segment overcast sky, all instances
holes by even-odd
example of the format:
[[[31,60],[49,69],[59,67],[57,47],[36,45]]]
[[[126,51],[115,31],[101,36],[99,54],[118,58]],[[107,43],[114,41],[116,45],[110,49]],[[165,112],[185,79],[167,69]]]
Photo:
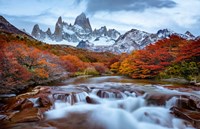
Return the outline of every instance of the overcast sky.
[[[200,0],[0,0],[0,15],[2,15],[10,22],[16,26],[21,29],[24,28],[30,33],[34,24],[38,23],[41,27],[41,28],[46,30],[49,26],[54,32],[54,26],[59,16],[62,16],[63,20],[69,23],[74,23],[75,17],[84,11],[89,18],[92,28],[99,28],[104,25],[110,28],[114,28],[122,32],[128,31],[133,28],[149,32],[156,33],[158,29],[168,28],[175,31],[180,33],[184,33],[188,30],[195,35],[200,35]]]

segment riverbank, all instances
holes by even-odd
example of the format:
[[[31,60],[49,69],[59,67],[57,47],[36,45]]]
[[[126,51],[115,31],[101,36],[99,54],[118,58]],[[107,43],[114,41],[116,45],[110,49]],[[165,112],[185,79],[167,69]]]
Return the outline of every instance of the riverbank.
[[[183,78],[169,78],[167,79],[160,79],[161,81],[173,83],[185,84],[189,84],[190,82],[187,80]]]
[[[63,73],[63,74],[49,78],[45,80],[37,80],[37,82],[35,81],[29,81],[25,83],[17,85],[6,86],[2,85],[0,87],[0,94],[18,94],[26,92],[29,88],[31,88],[35,87],[39,85],[49,85],[53,83],[57,83],[67,79],[69,78],[69,75],[65,73]]]
[[[183,84],[187,85],[196,86],[200,86],[200,82],[193,81],[189,81],[183,78],[171,78],[167,79],[161,79],[161,81],[173,83]]]

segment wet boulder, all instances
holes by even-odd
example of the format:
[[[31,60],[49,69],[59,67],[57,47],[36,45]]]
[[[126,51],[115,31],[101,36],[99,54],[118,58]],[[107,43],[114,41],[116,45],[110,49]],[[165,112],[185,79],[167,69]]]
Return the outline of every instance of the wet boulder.
[[[3,107],[4,112],[9,112],[13,111],[20,110],[27,108],[29,108],[33,107],[34,104],[29,100],[24,98],[12,98],[9,102],[8,100],[8,104]]]
[[[171,108],[171,109],[173,113],[174,114],[176,114],[174,115],[180,118],[190,122],[192,125],[198,129],[200,129],[200,112],[196,111],[189,110],[182,108],[176,107],[175,107]]]
[[[43,115],[40,110],[39,108],[33,108],[35,107],[31,108],[24,109],[21,111],[17,113],[16,113],[12,116],[10,120],[13,122],[29,122],[38,121],[43,119]]]
[[[160,105],[158,106],[162,105],[165,105],[166,104],[166,100],[167,101],[173,97],[179,97],[182,95],[178,94],[171,94],[163,93],[155,92],[157,93],[151,92],[153,93],[147,93],[145,97],[145,99],[146,99],[148,104],[151,105],[151,104],[156,105]]]
[[[100,104],[101,102],[97,99],[93,97],[89,96],[86,97],[86,102],[89,104]]]
[[[192,109],[200,111],[200,97],[199,97],[192,95],[189,97],[189,104]]]
[[[43,107],[50,108],[53,104],[53,103],[48,96],[45,96],[41,97],[38,99],[39,103],[39,107]]]
[[[193,95],[190,95],[186,96],[182,96],[178,98],[177,98],[175,106],[177,107],[186,109],[191,110],[200,111],[200,98],[197,96]]]
[[[109,89],[105,90],[103,89],[99,89],[98,91],[97,89],[96,95],[100,97],[101,98],[119,98],[117,99],[125,97],[126,95],[122,92],[120,90],[114,89]]]
[[[17,98],[35,98],[45,96],[47,96],[51,94],[51,88],[47,86],[39,86],[35,87],[32,91],[22,94],[18,95]]]

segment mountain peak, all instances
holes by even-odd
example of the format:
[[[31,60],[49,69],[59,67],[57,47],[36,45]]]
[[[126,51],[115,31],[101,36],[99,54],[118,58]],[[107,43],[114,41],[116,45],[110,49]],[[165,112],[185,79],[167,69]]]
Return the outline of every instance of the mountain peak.
[[[57,21],[58,24],[62,24],[62,17],[60,16]]]
[[[35,24],[33,28],[37,29],[41,29],[40,28],[38,24]]]
[[[62,18],[61,15],[58,19],[58,20],[56,24],[54,33],[55,39],[57,42],[62,41],[62,37],[63,25]]]
[[[157,34],[159,38],[165,38],[171,36],[173,34],[175,34],[175,32],[169,29],[165,28],[166,29],[162,29],[158,30]]]
[[[51,29],[49,27],[46,32],[48,34],[52,34]]]
[[[85,13],[82,13],[76,17],[74,25],[77,25],[81,27],[87,32],[92,32],[92,29],[90,23],[89,18],[86,17]]]
[[[32,36],[36,38],[39,38],[40,36],[40,30],[41,32],[39,25],[37,24],[35,24],[31,33]]]
[[[101,29],[106,29],[107,31],[107,27],[106,26],[102,26],[104,27],[101,27]]]
[[[190,37],[195,37],[191,32],[187,31],[186,30],[185,35],[186,35]]]
[[[83,12],[78,16],[81,17],[86,18],[86,14]]]
[[[174,32],[172,30],[165,28],[166,29],[162,29],[158,30],[157,34],[162,33],[169,33]]]

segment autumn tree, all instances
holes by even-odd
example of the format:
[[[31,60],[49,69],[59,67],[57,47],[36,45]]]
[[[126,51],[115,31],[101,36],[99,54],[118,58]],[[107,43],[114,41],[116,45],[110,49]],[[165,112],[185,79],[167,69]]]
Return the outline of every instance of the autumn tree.
[[[104,73],[108,72],[108,68],[102,63],[94,63],[92,64],[96,70],[99,74],[106,74]]]
[[[200,40],[193,40],[189,41],[186,41],[188,42],[179,47],[179,53],[177,54],[177,58],[175,60],[174,64],[167,68],[162,74],[169,75],[172,77],[182,77],[190,81],[194,81],[195,82],[200,81],[200,46]]]
[[[29,47],[22,42],[17,41],[13,41],[12,44],[8,45],[6,49],[9,51],[12,51],[18,63],[28,70],[27,71],[31,72],[32,74],[32,80],[38,81],[36,80],[46,79],[55,75],[54,73],[59,73],[58,68],[58,61],[54,60],[56,59],[55,55],[53,55],[45,51],[42,51],[34,47]]]
[[[173,35],[169,38],[165,38],[167,39],[160,40],[153,44],[148,45],[148,46],[141,50],[138,50],[133,52],[119,63],[116,63],[112,65],[111,66],[116,69],[119,69],[119,73],[131,76],[133,78],[153,78],[158,75],[161,71],[165,70],[166,67],[171,65],[174,61],[179,53],[181,47],[185,44],[187,44],[187,41],[177,36]]]
[[[193,41],[192,41],[188,43],[180,48],[180,51],[177,57],[176,62],[187,61],[189,61],[200,62],[200,39],[197,40]]]
[[[81,71],[85,69],[85,65],[78,57],[71,55],[65,55],[67,56],[62,56],[59,58],[63,61],[63,65],[66,70],[66,71],[70,72],[74,72]]]
[[[17,60],[12,51],[8,51],[8,49],[6,49],[7,45],[5,44],[2,49],[1,47],[0,58],[0,74],[1,82],[3,85],[12,86],[18,85],[23,83],[29,80],[31,76],[30,72],[26,70],[26,68],[20,65]]]

